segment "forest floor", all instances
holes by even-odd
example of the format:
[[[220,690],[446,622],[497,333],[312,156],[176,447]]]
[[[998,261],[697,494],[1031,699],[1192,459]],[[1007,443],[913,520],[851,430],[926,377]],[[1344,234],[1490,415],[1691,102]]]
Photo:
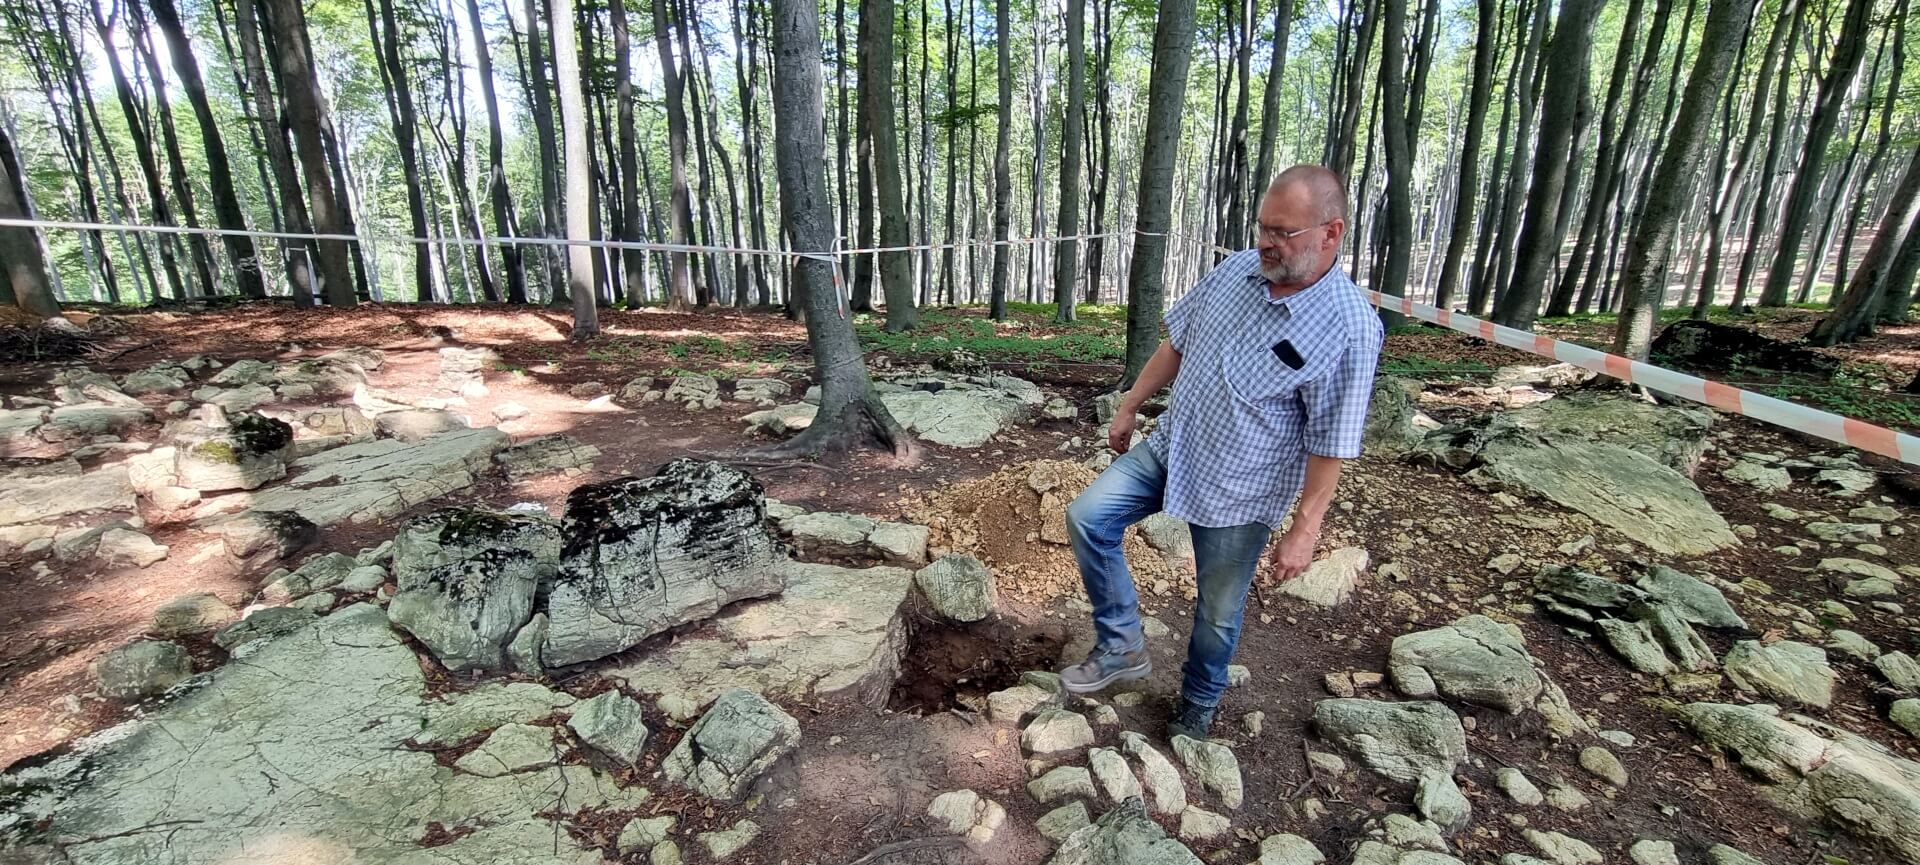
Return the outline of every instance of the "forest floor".
[[[1191,844],[1204,861],[1251,861],[1259,837],[1297,832],[1338,862],[1390,812],[1409,811],[1410,788],[1362,771],[1316,777],[1303,761],[1318,745],[1307,723],[1331,673],[1382,670],[1394,637],[1531,600],[1530,576],[1540,565],[1578,561],[1560,547],[1590,534],[1595,552],[1616,563],[1661,563],[1747,592],[1728,592],[1756,633],[1791,634],[1811,626],[1790,613],[1838,596],[1835,578],[1776,552],[1781,544],[1806,543],[1804,526],[1771,516],[1767,504],[1812,514],[1883,501],[1900,507],[1906,532],[1878,539],[1875,561],[1920,563],[1920,521],[1908,468],[1868,457],[1883,482],[1858,501],[1841,504],[1806,484],[1763,496],[1721,474],[1740,453],[1835,454],[1839,447],[1721,414],[1695,479],[1711,505],[1750,540],[1733,550],[1692,558],[1662,556],[1555,505],[1491,494],[1446,471],[1368,454],[1344,476],[1322,548],[1365,547],[1374,565],[1399,564],[1394,578],[1365,578],[1350,601],[1332,610],[1311,609],[1265,585],[1255,590],[1238,659],[1252,677],[1229,693],[1215,734],[1233,742],[1246,780],[1246,806],[1231,812],[1234,834]],[[380,349],[386,361],[370,383],[397,393],[426,392],[447,346],[490,347],[501,357],[487,393],[458,409],[482,425],[502,403],[520,403],[530,413],[500,426],[516,440],[563,432],[601,451],[587,474],[511,480],[496,475],[430,505],[538,503],[557,514],[576,485],[653,471],[679,456],[735,459],[766,440],[746,433],[741,404],[694,412],[664,401],[613,411],[586,405],[594,382],[615,393],[634,376],[776,377],[802,391],[809,373],[804,328],[772,313],[605,311],[602,338],[570,344],[566,314],[520,308],[370,306],[338,312],[263,304],[213,311],[115,314],[119,333],[85,363],[115,376],[194,355],[279,361],[351,346]],[[732,863],[845,863],[881,845],[926,836],[926,803],[943,790],[973,788],[1007,807],[1008,823],[977,861],[1039,863],[1051,846],[1033,827],[1047,810],[1024,794],[1029,770],[1005,727],[974,714],[984,693],[1012,685],[1022,669],[1050,669],[1087,640],[1084,601],[1070,575],[1053,575],[1048,592],[1004,586],[1000,620],[968,629],[915,619],[902,677],[888,711],[819,704],[797,708],[805,740],[790,791],[801,807],[775,820]],[[1629,732],[1633,745],[1614,748],[1634,783],[1619,790],[1582,770],[1573,749],[1548,734],[1539,718],[1462,705],[1478,766],[1461,769],[1462,786],[1476,811],[1472,829],[1450,839],[1453,851],[1475,864],[1529,849],[1520,827],[1578,835],[1618,863],[1637,839],[1670,839],[1692,864],[1713,844],[1728,843],[1774,865],[1887,861],[1883,849],[1752,803],[1759,784],[1656,707],[1663,683],[1625,668],[1592,639],[1545,617],[1503,614],[1523,630],[1528,648],[1595,728]],[[912,461],[860,451],[827,464],[793,463],[753,469],[769,496],[802,508],[904,520],[931,495],[1034,460],[1087,458],[1098,450],[1092,403],[1118,375],[1125,310],[1083,306],[1079,323],[1054,325],[1048,307],[1017,306],[1011,322],[994,323],[973,310],[927,309],[918,330],[897,336],[857,321],[874,369],[985,365],[1026,379],[1080,407],[1079,418],[1016,425],[975,450],[923,443]],[[56,564],[50,577],[29,578],[24,559],[0,563],[0,767],[22,761],[130,717],[130,707],[94,696],[89,664],[144,632],[161,603],[198,590],[243,607],[271,566],[228,559],[194,529],[175,525],[151,530],[174,553],[149,567]],[[1382,371],[1426,384],[1418,407],[1442,423],[1508,407],[1509,395],[1489,385],[1496,370],[1538,359],[1453,333],[1416,327],[1390,334]],[[1848,376],[1815,401],[1909,429],[1920,425],[1914,403],[1893,393],[1920,368],[1920,327],[1905,327],[1838,351]],[[1158,740],[1176,691],[1193,605],[1176,592],[1150,596],[1147,606],[1171,631],[1152,643],[1156,670],[1138,704],[1116,705],[1120,726]],[[1920,742],[1884,720],[1892,694],[1869,664],[1834,653],[1839,685],[1821,719],[1920,760]],[[1592,806],[1575,812],[1514,806],[1492,780],[1500,765],[1583,792]],[[1920,648],[1920,627],[1907,615],[1862,607],[1848,627],[1888,651]],[[368,549],[392,536],[400,520],[331,528],[301,554]],[[44,397],[59,361],[0,368],[0,395]],[[1542,322],[1557,337],[1604,345],[1610,327],[1592,319]],[[1787,337],[1810,328],[1814,315],[1791,309],[1756,320],[1759,330]],[[748,811],[710,806],[686,825],[717,828]],[[573,835],[611,851],[611,830],[581,818]],[[196,670],[218,665],[219,650],[192,643]],[[674,743],[671,729],[647,746],[653,761]],[[1264,732],[1248,733],[1241,718],[1264,711]],[[1723,682],[1706,699],[1747,700]],[[1716,656],[1733,640],[1709,633]]]

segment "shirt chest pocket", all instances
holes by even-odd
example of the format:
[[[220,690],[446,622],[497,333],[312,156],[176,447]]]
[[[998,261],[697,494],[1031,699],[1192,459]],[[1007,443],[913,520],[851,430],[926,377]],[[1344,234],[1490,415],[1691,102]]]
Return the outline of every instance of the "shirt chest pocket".
[[[1232,347],[1222,355],[1223,377],[1236,398],[1256,409],[1268,413],[1284,413],[1297,409],[1297,394],[1300,388],[1314,379],[1322,365],[1309,357],[1301,357],[1302,365],[1297,369],[1285,362],[1270,348],[1251,345]]]

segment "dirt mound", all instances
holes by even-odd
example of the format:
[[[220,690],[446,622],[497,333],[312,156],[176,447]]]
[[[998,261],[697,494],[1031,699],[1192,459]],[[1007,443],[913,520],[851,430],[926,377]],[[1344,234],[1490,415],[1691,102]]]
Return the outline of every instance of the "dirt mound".
[[[1000,592],[1034,603],[1085,595],[1066,532],[1066,508],[1098,475],[1078,463],[1061,460],[1035,460],[1011,465],[985,477],[945,486],[904,503],[907,518],[931,528],[930,551],[935,555],[961,553],[975,556],[996,570]],[[1194,598],[1197,592],[1191,570],[1176,567],[1149,544],[1138,526],[1129,529],[1123,547],[1141,595]]]

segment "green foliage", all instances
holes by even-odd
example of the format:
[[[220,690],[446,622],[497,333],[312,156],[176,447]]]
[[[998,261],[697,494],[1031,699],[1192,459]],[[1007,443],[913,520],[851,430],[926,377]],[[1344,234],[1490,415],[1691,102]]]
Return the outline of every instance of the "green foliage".
[[[1084,320],[1067,325],[1051,325],[1052,304],[1009,304],[1010,321],[998,324],[986,318],[949,309],[923,309],[920,327],[903,333],[887,333],[882,329],[883,319],[876,316],[856,316],[856,331],[865,349],[921,359],[944,359],[960,351],[990,363],[1070,362],[1112,364],[1124,357],[1124,315],[1111,312],[1125,308],[1090,306]],[[1046,324],[1031,321],[1044,315]]]

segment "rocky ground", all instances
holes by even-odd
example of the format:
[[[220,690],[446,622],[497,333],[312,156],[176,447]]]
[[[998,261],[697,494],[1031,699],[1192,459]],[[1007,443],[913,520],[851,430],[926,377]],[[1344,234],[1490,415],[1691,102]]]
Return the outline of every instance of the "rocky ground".
[[[1908,470],[1697,408],[1655,406],[1576,374],[1463,345],[1462,352],[1509,365],[1475,383],[1382,379],[1364,456],[1345,477],[1318,564],[1303,578],[1255,591],[1233,686],[1210,742],[1164,738],[1192,610],[1191,547],[1177,521],[1150,519],[1129,540],[1157,669],[1144,684],[1089,700],[1061,696],[1051,670],[1086,651],[1086,608],[1064,546],[1063,507],[1113,455],[1100,445],[1112,402],[1070,369],[894,362],[880,371],[888,407],[927,444],[906,464],[863,455],[830,465],[754,462],[745,452],[810,420],[805,367],[773,352],[798,332],[765,316],[613,316],[615,344],[650,344],[649,356],[564,349],[541,315],[448,320],[386,312],[288,322],[242,313],[139,322],[116,356],[9,370],[0,420],[0,731],[0,862],[1240,862],[1359,865],[1920,862],[1920,667],[1906,579],[1920,579]],[[719,357],[703,339],[732,339],[755,348]]]

